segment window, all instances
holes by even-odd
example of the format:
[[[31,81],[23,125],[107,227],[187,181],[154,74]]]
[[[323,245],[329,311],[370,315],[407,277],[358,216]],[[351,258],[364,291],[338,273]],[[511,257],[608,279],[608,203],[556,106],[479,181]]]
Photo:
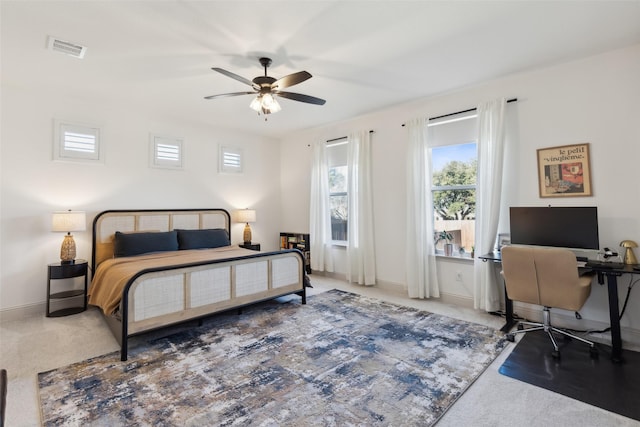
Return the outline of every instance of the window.
[[[219,163],[219,173],[243,173],[242,154],[242,149],[222,146],[220,146]]]
[[[331,224],[332,240],[335,242],[346,242],[348,239],[347,228],[348,212],[348,193],[347,154],[348,140],[346,138],[328,143],[327,147],[329,186],[329,193],[331,212]]]
[[[100,130],[98,126],[54,120],[54,143],[53,156],[54,160],[61,160],[95,162],[101,162],[101,151]]]
[[[152,134],[150,137],[150,165],[157,168],[178,169],[183,169],[183,143],[182,139],[171,137],[161,136]]]
[[[453,243],[454,249],[453,256],[465,256],[473,250],[475,239],[475,229],[477,166],[477,145],[475,141],[475,115],[466,116],[463,122],[459,117],[454,121],[443,121],[439,123],[430,123],[430,138],[433,142],[431,150],[432,178],[432,196],[434,213],[434,229],[436,233],[436,251],[444,251],[444,243]],[[453,240],[449,242],[442,240],[438,240],[438,233],[446,230]]]

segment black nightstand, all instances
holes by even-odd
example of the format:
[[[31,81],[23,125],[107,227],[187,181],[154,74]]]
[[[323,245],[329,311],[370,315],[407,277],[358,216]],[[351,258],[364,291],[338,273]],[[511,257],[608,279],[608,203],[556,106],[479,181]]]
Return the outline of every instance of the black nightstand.
[[[87,280],[88,264],[86,260],[78,259],[73,263],[62,263],[60,262],[48,264],[47,298],[46,313],[46,317],[58,317],[65,316],[82,312],[87,309]],[[51,280],[74,278],[84,276],[84,289],[73,289],[51,294]],[[64,308],[50,313],[50,304],[51,300],[61,300],[74,298],[83,296],[83,305],[74,307]]]
[[[247,244],[241,243],[243,244],[239,244],[239,247],[256,251],[260,251],[261,249],[261,245],[258,243],[251,243]]]

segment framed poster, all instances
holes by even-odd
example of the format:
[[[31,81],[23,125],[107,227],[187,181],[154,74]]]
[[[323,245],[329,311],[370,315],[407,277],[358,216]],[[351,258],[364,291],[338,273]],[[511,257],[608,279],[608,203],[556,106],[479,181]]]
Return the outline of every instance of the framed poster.
[[[584,144],[570,145],[538,149],[537,153],[539,188],[540,197],[563,197],[592,196],[589,150],[589,143]]]

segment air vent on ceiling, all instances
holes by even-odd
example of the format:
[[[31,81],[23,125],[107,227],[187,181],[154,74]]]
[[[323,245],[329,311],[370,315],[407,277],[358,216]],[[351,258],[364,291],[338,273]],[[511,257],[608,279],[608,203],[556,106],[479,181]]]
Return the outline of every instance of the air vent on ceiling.
[[[86,52],[87,48],[83,46],[56,38],[49,35],[48,42],[48,48],[53,51],[63,53],[72,56],[76,58],[83,58]]]

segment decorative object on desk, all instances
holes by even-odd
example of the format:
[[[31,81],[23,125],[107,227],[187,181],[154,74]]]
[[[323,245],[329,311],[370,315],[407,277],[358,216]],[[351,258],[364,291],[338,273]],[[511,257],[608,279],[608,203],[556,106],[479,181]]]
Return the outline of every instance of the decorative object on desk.
[[[602,254],[606,261],[609,258],[614,257],[618,257],[618,253],[611,250],[610,248],[606,247],[605,247]],[[621,245],[622,247],[622,242]]]
[[[589,151],[589,143],[581,144],[552,147],[537,150],[539,189],[540,197],[592,196]]]
[[[624,264],[628,264],[633,265],[638,263],[637,259],[632,249],[639,246],[635,241],[629,240],[624,240],[620,243],[620,247],[625,248],[624,258]]]
[[[237,210],[235,213],[236,218],[236,222],[242,222],[246,223],[243,234],[243,240],[245,245],[251,244],[252,234],[251,229],[249,223],[256,222],[256,211],[251,209],[244,209],[242,210]]]
[[[329,423],[336,425],[434,425],[507,345],[501,333],[493,328],[345,292],[333,290],[309,297],[309,303],[303,308],[297,298],[256,304],[245,308],[242,314],[228,313],[205,319],[202,327],[183,326],[169,335],[156,333],[139,336],[128,363],[121,363],[116,352],[38,374],[38,384],[43,425],[156,425],[169,423],[173,425],[321,425]]]
[[[443,247],[445,256],[452,256],[453,252],[453,244],[450,242],[453,240],[453,236],[448,231],[444,230],[437,233],[435,243],[436,244],[441,241],[445,241]]]
[[[504,246],[506,246],[510,245],[510,234],[506,233],[500,233],[499,235],[498,233],[497,246],[497,251],[501,251]]]
[[[60,253],[61,264],[70,264],[74,262],[76,255],[76,245],[71,232],[78,231],[86,231],[86,214],[82,211],[69,211],[60,211],[52,213],[52,231],[57,232],[67,232],[62,243]]]

